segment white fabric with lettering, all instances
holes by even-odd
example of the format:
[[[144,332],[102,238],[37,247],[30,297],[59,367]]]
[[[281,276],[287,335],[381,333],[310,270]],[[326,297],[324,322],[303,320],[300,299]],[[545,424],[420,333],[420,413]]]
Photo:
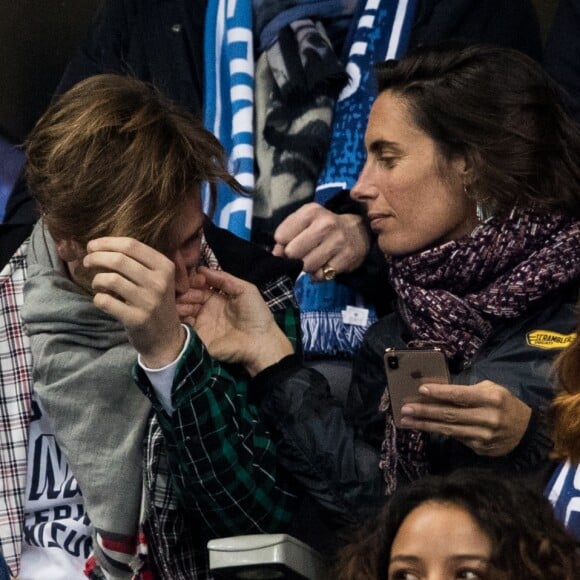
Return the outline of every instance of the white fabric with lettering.
[[[53,580],[84,580],[83,568],[92,546],[90,522],[85,514],[82,496],[77,482],[71,472],[67,461],[59,447],[37,400],[33,395],[32,409],[33,413],[29,432],[27,488],[24,508],[25,517],[20,580],[37,580],[41,578],[49,578]]]

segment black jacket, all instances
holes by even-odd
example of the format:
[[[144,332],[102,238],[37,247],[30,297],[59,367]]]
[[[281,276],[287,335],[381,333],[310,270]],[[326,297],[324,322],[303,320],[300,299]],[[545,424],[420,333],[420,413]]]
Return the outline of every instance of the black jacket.
[[[317,371],[300,366],[295,359],[287,358],[255,377],[254,395],[260,399],[264,415],[278,435],[277,444],[280,464],[294,475],[320,505],[342,523],[352,521],[360,507],[374,503],[383,495],[383,476],[377,467],[386,419],[377,409],[386,384],[383,356],[386,347],[404,348],[410,337],[408,330],[398,314],[394,313],[383,318],[370,328],[353,364],[353,377],[345,410],[330,394],[328,383]],[[558,342],[558,334],[569,335],[575,328],[576,289],[566,298],[559,294],[518,319],[498,326],[468,367],[452,373],[452,383],[469,385],[487,379],[504,386],[534,410],[528,428],[520,443],[511,453],[503,457],[480,456],[453,438],[440,436],[431,436],[427,454],[432,473],[444,473],[461,466],[488,467],[500,472],[537,478],[537,485],[545,484],[545,472],[551,465],[548,458],[551,445],[544,412],[554,395],[551,365],[560,348],[553,348]],[[404,473],[398,473],[399,485],[409,482]],[[546,341],[546,337],[555,336],[554,342]]]

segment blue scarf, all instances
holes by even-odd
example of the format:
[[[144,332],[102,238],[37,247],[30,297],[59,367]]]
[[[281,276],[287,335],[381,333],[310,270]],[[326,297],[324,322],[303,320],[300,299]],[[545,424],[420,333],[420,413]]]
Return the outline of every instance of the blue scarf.
[[[252,24],[252,0],[209,0],[206,13],[205,28],[207,33],[204,42],[205,88],[204,101],[205,105],[204,122],[206,128],[216,136],[224,147],[229,158],[229,170],[240,183],[250,189],[254,189],[253,119],[254,60]],[[213,220],[217,225],[228,230],[245,239],[249,239],[250,234],[253,204],[252,198],[239,195],[223,184],[219,184],[217,205]],[[207,192],[205,192],[205,202],[207,211]]]
[[[371,106],[376,96],[374,81],[374,63],[397,57],[406,51],[415,12],[416,0],[361,0],[345,43],[345,52],[348,56],[346,69],[351,81],[343,90],[335,106],[330,147],[325,166],[319,178],[315,194],[315,201],[323,204],[342,190],[349,190],[355,183],[365,161],[364,135]],[[296,284],[297,297],[302,313],[301,320],[306,354],[313,356],[350,356],[362,340],[366,330],[377,318],[374,308],[368,307],[368,319],[362,324],[351,324],[343,322],[343,312],[347,306],[364,306],[360,298],[351,290],[338,282],[312,283],[308,275],[301,275]]]

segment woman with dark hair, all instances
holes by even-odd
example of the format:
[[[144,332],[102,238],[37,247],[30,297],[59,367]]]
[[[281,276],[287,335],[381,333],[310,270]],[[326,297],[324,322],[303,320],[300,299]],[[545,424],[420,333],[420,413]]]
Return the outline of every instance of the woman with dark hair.
[[[277,331],[255,290],[225,273],[200,270],[195,283],[201,291],[194,323],[206,346],[216,357],[244,364],[254,377],[252,391],[276,437],[278,460],[324,508],[348,521],[359,506],[429,473],[445,473],[462,466],[487,466],[497,473],[524,474],[538,479],[538,488],[543,488],[552,444],[544,412],[555,396],[550,373],[553,359],[574,331],[574,313],[580,271],[580,129],[567,114],[557,86],[537,63],[516,51],[486,46],[442,46],[416,52],[378,67],[379,94],[372,107],[365,136],[367,161],[350,195],[361,203],[387,263],[389,279],[399,298],[395,310],[370,328],[353,364],[353,376],[345,409],[331,397],[326,379],[288,354],[288,341]],[[384,354],[386,348],[440,349],[447,359],[451,378],[439,384],[429,380],[419,388],[420,397],[393,410],[385,375]],[[393,411],[401,411],[402,421],[395,426]]]
[[[446,477],[429,476],[397,491],[371,524],[359,529],[353,541],[339,552],[332,577],[337,580],[419,580],[423,579],[452,580],[459,578],[479,580],[572,580],[580,576],[579,546],[554,516],[550,503],[538,493],[517,480],[500,478],[484,470],[459,470]]]

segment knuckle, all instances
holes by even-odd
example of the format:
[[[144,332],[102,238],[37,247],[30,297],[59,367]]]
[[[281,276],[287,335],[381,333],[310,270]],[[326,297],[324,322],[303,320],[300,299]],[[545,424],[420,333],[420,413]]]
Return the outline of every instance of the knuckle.
[[[144,308],[136,311],[132,318],[132,322],[131,326],[137,328],[145,326],[149,319],[149,308]]]
[[[164,259],[162,263],[162,270],[167,274],[165,275],[172,278],[175,276],[176,268],[175,263],[172,261],[168,259]]]
[[[441,434],[447,437],[448,437],[452,436],[453,432],[453,430],[451,426],[447,424],[443,424],[441,428],[440,429]]]
[[[498,388],[492,388],[489,393],[489,401],[492,406],[496,408],[500,408],[506,400],[506,393],[502,390]]]
[[[307,257],[302,255],[302,252],[298,251],[297,247],[290,242],[285,249],[285,253],[287,257],[294,259],[304,259],[304,267],[305,271],[309,272],[311,266]]]
[[[113,254],[111,257],[111,264],[113,268],[117,270],[122,268],[123,264],[125,261],[125,257],[123,254],[117,253],[118,254]]]
[[[158,296],[162,296],[166,294],[168,288],[168,284],[164,278],[157,278],[152,281],[150,287],[154,294]]]
[[[445,410],[443,414],[443,421],[447,424],[453,424],[457,423],[457,418],[455,414],[452,410],[448,409],[450,410]]]
[[[463,392],[461,392],[457,390],[451,390],[449,398],[452,403],[457,406],[465,406],[465,403],[463,399]]]
[[[110,295],[105,293],[97,293],[93,298],[93,302],[97,308],[106,310],[112,299]]]
[[[315,202],[310,202],[303,205],[298,211],[298,213],[303,213],[307,216],[311,217],[319,213],[325,209],[319,204]]]
[[[113,272],[98,272],[93,278],[92,287],[97,290],[102,289],[106,289],[112,285],[113,287],[119,276]]]
[[[125,238],[124,242],[125,246],[127,252],[132,254],[133,253],[137,250],[138,246],[138,241],[133,238]]]
[[[335,221],[333,218],[332,214],[324,213],[319,216],[317,220],[317,225],[319,230],[322,235],[327,235],[335,229],[336,225]]]
[[[489,428],[491,431],[491,433],[493,433],[500,429],[502,425],[502,423],[500,415],[496,413],[493,414],[489,416],[488,423]]]
[[[481,447],[486,449],[490,447],[494,444],[496,439],[494,431],[490,430],[485,430],[480,434],[479,442]]]

